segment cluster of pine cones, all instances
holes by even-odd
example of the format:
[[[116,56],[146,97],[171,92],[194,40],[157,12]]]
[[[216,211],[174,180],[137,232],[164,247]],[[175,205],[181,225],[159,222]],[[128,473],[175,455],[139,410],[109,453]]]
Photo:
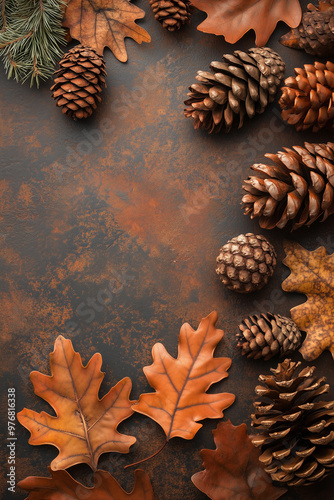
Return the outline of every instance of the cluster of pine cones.
[[[295,374],[300,364],[286,359],[269,375],[261,375],[259,379],[262,385],[256,386],[256,394],[262,399],[254,404],[253,427],[260,431],[252,440],[254,445],[261,448],[260,461],[273,480],[291,486],[308,485],[332,472],[334,465],[334,401],[323,401],[318,399],[330,389],[324,378],[314,377],[314,367],[308,367]],[[271,160],[271,164],[254,164],[251,168],[254,173],[243,183],[245,194],[242,199],[245,214],[259,218],[259,224],[263,229],[286,228],[294,230],[319,220],[324,220],[334,212],[334,141],[323,144],[305,143],[304,147],[284,148],[283,152],[265,155]],[[285,65],[280,55],[268,47],[250,49],[247,53],[239,50],[223,56],[223,61],[212,61],[209,71],[198,71],[195,83],[190,87],[184,116],[194,119],[194,129],[203,128],[210,133],[223,131],[228,133],[234,126],[241,128],[245,120],[263,112],[274,99],[283,79]],[[317,62],[295,69],[295,76],[286,79],[279,102],[283,119],[300,130],[312,129],[315,133],[329,125],[334,130],[334,62],[323,63]],[[76,120],[89,117],[101,100],[100,94],[105,84],[106,72],[104,58],[91,48],[78,45],[65,54],[55,74],[55,83],[52,88],[53,96],[64,113]],[[216,271],[221,280],[229,289],[244,293],[260,290],[274,273],[277,256],[274,248],[264,236],[248,233],[231,239],[220,249]],[[237,336],[237,346],[247,358],[270,360],[275,355],[288,356],[299,347],[303,337],[297,326],[290,318],[269,313],[250,316],[241,322]],[[334,1],[320,0],[318,7],[309,5],[300,25],[282,38],[281,42],[286,46],[303,49],[310,54],[323,56],[334,52]],[[190,0],[149,0],[154,16],[167,31],[174,31],[190,21],[191,11]]]

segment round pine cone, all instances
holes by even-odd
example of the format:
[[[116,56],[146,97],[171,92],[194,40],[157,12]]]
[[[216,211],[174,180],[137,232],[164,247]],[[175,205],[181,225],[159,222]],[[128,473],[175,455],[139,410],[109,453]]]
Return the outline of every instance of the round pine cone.
[[[191,85],[185,105],[189,107],[184,110],[186,117],[193,118],[195,130],[202,127],[210,133],[224,131],[228,133],[235,124],[241,129],[245,117],[252,118],[257,114],[263,113],[269,103],[273,101],[282,81],[285,69],[285,65],[279,54],[267,47],[249,49],[247,53],[238,50],[231,54],[223,54],[223,62],[213,61],[210,66],[211,72],[203,71],[198,71],[196,78],[199,83]]]
[[[279,103],[282,110],[282,116],[290,125],[294,125],[297,131],[305,130],[311,128],[313,132],[317,132],[326,126],[330,127],[334,130],[334,101],[333,97],[334,89],[334,63],[328,61],[326,64],[318,62],[311,64],[305,64],[304,68],[295,68],[296,77],[290,77],[285,80],[285,86],[282,87],[282,95],[280,98]]]
[[[216,271],[222,282],[230,289],[242,293],[249,293],[260,289],[264,287],[273,273],[276,265],[276,253],[274,248],[268,240],[264,236],[251,233],[242,234],[229,240],[221,249],[216,261],[218,265]]]
[[[75,120],[85,118],[91,115],[96,108],[101,99],[99,95],[105,85],[105,79],[106,73],[104,59],[94,49],[81,45],[77,45],[66,53],[59,63],[59,68],[55,73],[55,83],[51,88],[52,96],[57,102],[57,106],[62,107],[62,112]]]
[[[162,27],[172,32],[181,28],[181,26],[185,24],[190,22],[191,15],[190,10],[191,5],[189,0],[149,0],[150,5],[157,21],[161,23]]]
[[[329,391],[329,385],[325,383],[325,377],[319,378],[312,375],[316,367],[306,367],[298,375],[294,375],[295,370],[300,366],[300,362],[295,363],[288,359],[278,365],[277,369],[271,369],[273,375],[262,375],[258,378],[263,384],[256,387],[255,392],[263,401],[253,403],[256,411],[252,416],[252,426],[257,428],[262,432],[251,439],[254,445],[261,448],[262,453],[259,459],[266,471],[274,481],[278,481],[290,486],[295,486],[311,484],[333,471],[334,463],[334,401],[319,401],[318,397]]]
[[[268,360],[276,355],[286,355],[291,353],[301,344],[301,334],[296,324],[289,318],[279,315],[275,315],[269,312],[266,314],[256,315],[245,318],[239,326],[241,332],[237,334],[237,345],[242,351],[242,355],[246,355],[248,358]]]

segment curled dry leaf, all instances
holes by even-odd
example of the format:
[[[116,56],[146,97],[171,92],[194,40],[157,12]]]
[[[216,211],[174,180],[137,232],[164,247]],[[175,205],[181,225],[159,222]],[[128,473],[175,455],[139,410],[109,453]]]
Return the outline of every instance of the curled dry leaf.
[[[176,436],[186,439],[192,439],[196,433],[202,426],[198,421],[207,418],[221,418],[223,409],[227,408],[234,402],[235,396],[227,393],[207,394],[206,392],[210,386],[228,376],[227,370],[231,364],[231,358],[214,358],[213,353],[218,343],[222,338],[225,332],[215,328],[217,313],[213,312],[203,319],[196,331],[187,323],[182,325],[180,333],[177,360],[168,354],[164,346],[160,343],[155,344],[152,351],[153,357],[153,364],[144,368],[144,372],[150,385],[157,391],[141,395],[137,404],[132,407],[135,411],[148,416],[157,422],[164,430],[168,440]]]
[[[208,16],[197,28],[201,31],[224,36],[227,42],[234,43],[240,39],[245,33],[251,29],[255,30],[256,36],[256,43],[259,47],[265,45],[275,28],[278,21],[282,20],[291,27],[297,27],[300,22],[302,13],[300,5],[298,0],[191,0],[192,4],[199,9],[206,12]]]
[[[245,423],[235,427],[229,422],[220,422],[213,433],[216,450],[209,450],[205,449],[200,452],[205,470],[195,473],[191,479],[197,488],[213,500],[276,500],[285,493],[286,489],[274,487],[270,478],[259,461],[260,450],[256,449],[247,434],[247,427]]]
[[[88,488],[74,480],[70,474],[63,470],[57,471],[53,471],[49,468],[52,478],[40,477],[28,477],[18,483],[18,485],[21,489],[31,492],[26,500],[154,500],[154,496],[149,476],[143,470],[137,469],[135,472],[135,484],[131,493],[126,493],[114,477],[107,472],[102,470],[97,470],[94,474],[94,487]]]
[[[74,351],[71,341],[60,336],[56,340],[54,350],[50,355],[51,377],[34,370],[30,375],[36,394],[48,402],[55,411],[56,417],[43,412],[39,413],[25,408],[17,416],[20,423],[30,431],[31,435],[29,443],[33,445],[50,444],[58,448],[59,454],[50,465],[53,470],[64,469],[79,463],[86,463],[95,471],[99,457],[102,453],[109,452],[128,453],[131,445],[137,440],[133,437],[121,434],[117,431],[117,426],[133,413],[129,397],[132,385],[131,380],[127,377],[118,382],[101,400],[97,397],[104,375],[100,370],[102,363],[102,356],[98,353],[94,354],[86,366],[82,365],[80,354]]]
[[[69,0],[65,13],[63,23],[64,27],[69,28],[71,37],[82,42],[80,44],[93,48],[102,56],[104,47],[109,47],[112,51],[117,59],[123,62],[127,61],[127,54],[124,41],[125,37],[132,37],[137,43],[148,42],[152,41],[145,29],[135,23],[135,20],[143,18],[145,14],[143,10],[126,0]]]
[[[307,301],[291,309],[291,316],[299,328],[307,332],[307,336],[302,345],[300,352],[306,361],[315,360],[326,348],[334,355],[334,254],[328,255],[324,246],[310,252],[297,243],[286,241],[284,245],[286,256],[283,263],[290,268],[291,273],[282,284],[283,291],[304,293],[308,297]]]

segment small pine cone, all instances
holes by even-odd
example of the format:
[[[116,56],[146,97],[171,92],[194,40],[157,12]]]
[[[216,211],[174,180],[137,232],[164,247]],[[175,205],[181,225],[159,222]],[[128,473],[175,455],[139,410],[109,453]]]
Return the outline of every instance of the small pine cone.
[[[291,29],[287,34],[280,38],[280,42],[284,45],[293,48],[301,49],[310,54],[322,57],[332,55],[334,50],[334,0],[330,1],[326,0],[320,1],[318,7],[310,3],[307,7],[307,11],[303,13],[301,24],[296,28]]]
[[[221,249],[216,261],[218,265],[216,271],[222,282],[230,289],[242,293],[249,293],[260,289],[264,287],[273,273],[276,265],[276,253],[274,248],[264,236],[251,233],[242,234],[229,240]]]
[[[268,229],[289,227],[292,231],[305,225],[309,226],[317,220],[324,221],[330,214],[334,213],[334,143],[320,144],[305,143],[304,147],[294,146],[293,149],[282,148],[286,151],[275,154],[266,154],[265,156],[273,161],[274,165],[256,164],[250,167],[256,174],[244,181],[243,189],[247,192],[242,199],[245,214],[249,214],[251,218],[259,217],[259,223],[262,228]]]
[[[202,127],[210,133],[224,131],[229,132],[234,124],[238,124],[238,128],[242,127],[245,116],[252,119],[256,113],[263,113],[268,104],[273,101],[284,75],[285,64],[279,55],[268,47],[249,49],[248,53],[238,50],[232,54],[225,54],[223,58],[224,62],[213,61],[210,66],[212,73],[204,71],[198,71],[196,78],[198,82],[189,87],[190,93],[188,93],[189,98],[185,101],[185,105],[189,106],[185,111],[185,116],[194,119],[194,129]]]
[[[282,95],[279,101],[280,106],[282,110],[282,116],[290,125],[294,125],[297,131],[305,130],[311,128],[313,132],[317,132],[326,126],[334,128],[334,63],[328,61],[326,64],[318,62],[304,65],[304,69],[300,68],[295,68],[296,77],[290,77],[285,80],[285,85],[282,89]]]
[[[66,53],[59,63],[59,68],[55,73],[55,83],[51,88],[52,96],[57,102],[57,106],[62,107],[62,112],[75,120],[89,117],[97,107],[102,98],[99,95],[105,85],[105,79],[106,73],[104,59],[94,49],[81,45],[77,45]]]
[[[190,12],[190,6],[191,8],[190,0],[149,0],[152,9],[154,14],[157,21],[161,23],[164,28],[172,32],[181,28],[181,26],[185,24],[190,22],[191,13]]]
[[[242,355],[246,355],[248,358],[269,360],[276,355],[284,356],[290,354],[297,349],[301,342],[301,334],[296,324],[289,318],[279,315],[275,315],[271,313],[250,316],[243,320],[239,326],[241,332],[237,334],[238,346],[242,351]]]
[[[252,438],[253,445],[262,448],[262,454],[259,459],[273,480],[292,486],[312,484],[316,481],[323,478],[333,470],[334,464],[334,401],[317,401],[318,397],[329,391],[329,385],[325,383],[325,378],[318,378],[313,375],[315,367],[308,367],[300,371],[299,375],[294,375],[295,370],[300,366],[300,362],[295,363],[288,359],[278,365],[277,369],[271,369],[273,375],[262,375],[258,378],[263,384],[256,387],[255,392],[264,400],[254,403],[255,412],[252,416],[252,425],[263,432]]]

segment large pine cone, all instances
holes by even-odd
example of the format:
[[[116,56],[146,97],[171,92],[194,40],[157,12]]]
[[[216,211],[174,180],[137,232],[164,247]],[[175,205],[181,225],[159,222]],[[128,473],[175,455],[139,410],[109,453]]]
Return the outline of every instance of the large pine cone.
[[[67,115],[71,116],[74,120],[79,119],[86,118],[92,114],[101,100],[100,94],[105,84],[105,79],[106,73],[104,59],[94,49],[81,45],[77,45],[64,55],[59,64],[59,68],[55,73],[55,83],[51,88],[53,98],[57,100],[57,106],[63,107],[62,112]]]
[[[334,0],[330,1],[320,1],[318,7],[310,3],[307,7],[307,11],[303,13],[301,24],[296,28],[291,29],[287,34],[280,38],[280,42],[284,45],[293,48],[302,49],[310,54],[322,57],[332,55],[334,51]]]
[[[225,286],[230,289],[242,293],[249,293],[260,289],[264,287],[273,273],[276,265],[277,256],[274,248],[266,238],[262,235],[256,235],[252,233],[248,233],[244,235],[242,234],[229,240],[220,250],[220,252],[216,260],[217,264],[216,272]]]
[[[270,360],[274,355],[288,355],[298,348],[301,342],[301,333],[295,323],[289,318],[279,315],[275,315],[271,313],[251,316],[244,319],[239,326],[241,332],[237,334],[238,341],[237,345],[241,350],[243,355],[247,355],[247,358]]]
[[[252,416],[252,425],[263,432],[252,439],[253,444],[258,447],[262,447],[262,454],[259,459],[273,480],[281,482],[291,486],[308,485],[334,471],[334,401],[316,401],[320,395],[328,392],[330,386],[325,383],[325,378],[318,378],[313,375],[315,367],[308,367],[302,370],[297,377],[294,373],[301,363],[295,363],[288,359],[278,365],[277,369],[271,369],[273,375],[262,375],[258,378],[264,385],[257,386],[255,390],[256,394],[265,400],[254,403],[255,412]]]
[[[290,77],[285,80],[285,85],[282,89],[282,95],[279,101],[282,111],[282,116],[290,125],[294,125],[297,131],[304,130],[312,127],[312,131],[317,132],[326,126],[334,127],[334,63],[328,61],[326,64],[318,62],[304,65],[304,69],[300,68],[295,68],[296,77]]]
[[[275,154],[266,154],[265,156],[273,161],[274,165],[256,164],[250,167],[256,173],[244,182],[243,188],[246,192],[242,199],[245,214],[250,214],[251,218],[259,217],[259,223],[262,228],[271,229],[275,227],[282,228],[287,226],[294,230],[304,225],[309,226],[318,219],[325,220],[330,214],[334,213],[334,143],[320,144],[305,143],[304,147],[294,146],[293,149],[282,148],[286,151]]]
[[[190,6],[191,8],[190,0],[148,0],[154,13],[155,17],[162,25],[166,29],[170,31],[174,31],[179,29],[183,25],[190,22],[191,13],[190,12]]]
[[[190,93],[188,93],[189,98],[185,101],[185,105],[189,106],[185,111],[185,116],[193,118],[195,130],[203,126],[209,133],[224,131],[229,132],[234,124],[238,123],[238,128],[242,127],[245,116],[253,118],[256,113],[263,113],[268,104],[273,101],[284,75],[285,64],[279,55],[268,47],[249,49],[248,53],[238,50],[232,54],[225,54],[223,58],[224,62],[213,61],[210,66],[212,73],[204,71],[198,71],[196,78],[198,82],[189,87]]]

